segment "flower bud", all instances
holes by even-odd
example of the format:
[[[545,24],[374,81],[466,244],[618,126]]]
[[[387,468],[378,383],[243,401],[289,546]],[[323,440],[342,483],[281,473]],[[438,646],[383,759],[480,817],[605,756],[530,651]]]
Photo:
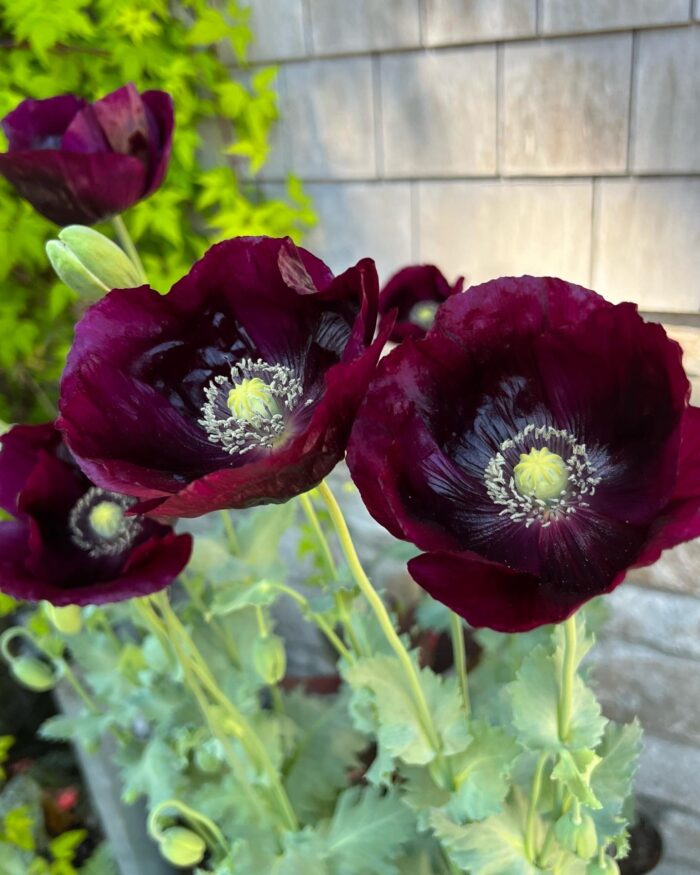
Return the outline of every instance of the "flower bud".
[[[141,285],[143,281],[133,263],[119,246],[108,238],[91,228],[79,225],[73,225],[62,229],[58,236],[59,240],[51,240],[46,245],[46,252],[53,268],[62,281],[80,296],[90,301],[96,301],[114,288],[130,288]]]
[[[196,833],[184,827],[175,826],[165,830],[160,845],[160,851],[163,857],[174,866],[188,868],[196,865],[203,860],[206,850],[206,845],[203,839]]]
[[[25,687],[36,692],[45,692],[52,689],[56,685],[57,679],[56,675],[48,665],[35,657],[22,656],[12,660],[10,667],[13,675]]]
[[[253,663],[258,674],[265,683],[270,685],[278,683],[284,676],[286,669],[286,653],[283,639],[276,635],[270,635],[256,639],[253,648]]]
[[[46,602],[46,612],[51,622],[58,631],[66,635],[74,635],[80,633],[82,626],[82,615],[80,607],[76,605],[71,605],[63,607],[56,607]]]
[[[212,739],[197,747],[194,754],[194,760],[197,767],[200,771],[206,774],[215,774],[220,772],[222,767],[222,760],[218,750],[220,744],[216,739]]]
[[[595,825],[590,815],[584,813],[579,818],[578,824],[573,814],[569,812],[561,816],[555,825],[555,834],[558,841],[566,848],[581,858],[587,860],[594,856],[598,850],[598,840]]]

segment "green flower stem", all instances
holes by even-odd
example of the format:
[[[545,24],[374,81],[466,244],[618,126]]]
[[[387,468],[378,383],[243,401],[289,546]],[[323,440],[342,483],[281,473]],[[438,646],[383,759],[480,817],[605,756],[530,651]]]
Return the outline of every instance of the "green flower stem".
[[[220,728],[220,722],[208,701],[193,670],[190,662],[177,641],[169,639],[167,630],[157,612],[150,603],[148,599],[140,600],[139,611],[149,627],[159,640],[164,640],[166,645],[170,644],[183,670],[186,684],[198,705],[212,736],[218,740],[221,745],[230,768],[238,783],[254,808],[258,811],[262,822],[266,820],[260,801],[250,785],[245,769],[225,732]]]
[[[319,547],[331,579],[337,580],[337,567],[330,546],[310,497],[308,493],[298,496],[303,510],[319,543]],[[354,631],[343,592],[334,592],[335,606],[346,637],[356,655],[369,655],[367,648],[362,648]]]
[[[541,793],[544,772],[549,756],[545,751],[539,757],[533,778],[526,824],[525,847],[525,853],[529,861],[535,863],[536,859],[535,836],[537,817],[537,809]]]
[[[454,664],[459,677],[466,717],[469,718],[471,709],[468,683],[466,655],[464,642],[463,625],[460,617],[455,613],[451,611],[450,615]]]
[[[324,480],[318,488],[321,495],[328,508],[334,526],[351,572],[359,587],[373,611],[390,645],[396,654],[406,674],[414,699],[420,720],[427,737],[437,756],[441,758],[442,750],[440,739],[421,685],[418,670],[395,629],[388,611],[366,574],[361,564],[343,514],[329,486]]]
[[[239,652],[233,640],[213,615],[197,591],[191,578],[188,578],[187,574],[183,574],[180,578],[184,585],[190,599],[200,612],[202,616],[222,643],[232,663],[236,668],[240,668],[242,664]]]
[[[103,610],[98,608],[93,615],[95,619],[96,623],[110,640],[113,645],[119,650],[124,646],[114,631]]]
[[[135,266],[141,277],[142,281],[146,284],[148,281],[141,259],[125,224],[120,214],[112,218],[112,224],[116,235],[120,245]]]
[[[570,737],[573,702],[573,689],[576,675],[577,635],[576,616],[572,615],[564,624],[565,646],[558,719],[559,736],[562,743],[568,743]]]
[[[318,541],[321,552],[329,574],[333,579],[337,578],[337,569],[329,543],[324,533],[319,519],[312,502],[308,494],[302,494],[298,497],[300,503],[310,525]]]
[[[240,552],[240,546],[230,514],[227,510],[221,510],[220,513],[230,550],[233,555],[238,555]]]
[[[220,689],[188,633],[171,607],[165,591],[151,597],[163,617],[171,642],[179,641],[181,658],[190,665],[199,678],[208,694],[217,701],[227,713],[235,732],[251,759],[267,776],[272,794],[279,808],[284,826],[293,831],[298,831],[299,824],[277,770],[270,759],[268,754],[253,728],[244,716]]]
[[[175,798],[159,803],[150,813],[147,822],[147,829],[150,836],[157,842],[162,842],[165,837],[158,820],[163,812],[169,809],[174,810],[183,815],[190,825],[205,841],[210,846],[217,844],[224,857],[228,852],[229,848],[221,831],[215,823],[211,820]]]
[[[57,660],[60,672],[83,702],[88,709],[94,714],[100,714],[101,712],[94,700],[65,660],[61,659],[60,661]]]
[[[295,601],[301,609],[319,628],[335,648],[340,656],[350,663],[354,662],[354,656],[340,639],[333,629],[329,622],[321,615],[312,611],[307,600],[303,595],[287,585],[275,582],[270,584],[275,589],[287,595]]]

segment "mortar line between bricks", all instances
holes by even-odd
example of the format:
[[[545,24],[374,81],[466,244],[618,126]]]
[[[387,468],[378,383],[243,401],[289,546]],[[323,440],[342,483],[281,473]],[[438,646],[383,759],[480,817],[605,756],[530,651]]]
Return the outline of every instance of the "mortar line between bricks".
[[[498,177],[502,176],[504,154],[505,109],[504,61],[505,43],[499,43],[496,48],[496,172]]]
[[[688,652],[680,653],[663,648],[651,643],[647,640],[631,635],[620,634],[609,637],[603,632],[598,639],[602,642],[615,641],[622,641],[632,645],[646,649],[653,653],[658,654],[675,659],[687,661],[694,663],[700,663],[700,655],[692,655]]]
[[[542,0],[535,0],[535,30],[538,35],[541,35],[542,31]]]
[[[599,184],[599,180],[594,177],[591,181],[592,188],[591,193],[590,237],[589,266],[589,287],[593,290],[595,283],[595,270],[597,265],[598,247],[598,239],[596,226],[598,217]]]
[[[385,170],[385,164],[383,130],[383,111],[381,77],[381,61],[379,53],[371,55],[372,73],[373,120],[375,170],[375,176],[383,181]]]
[[[304,44],[307,55],[311,58],[315,56],[313,35],[312,14],[310,0],[301,0],[302,22],[304,34]]]
[[[635,119],[637,103],[637,77],[639,45],[639,36],[638,31],[632,31],[632,40],[630,70],[630,87],[628,107],[628,122],[626,164],[627,172],[631,175],[634,162],[633,160],[636,142],[636,124]]]
[[[559,40],[592,39],[603,36],[623,36],[636,30],[645,33],[663,32],[671,30],[685,30],[697,26],[697,21],[684,20],[679,22],[657,23],[647,27],[639,25],[635,28],[629,26],[589,31],[546,33],[534,33],[501,37],[490,37],[486,39],[451,43],[420,44],[416,43],[406,46],[388,47],[378,50],[377,54],[388,55],[419,53],[426,50],[439,52],[460,49],[472,49],[494,47],[500,42],[506,44],[516,43],[542,45]],[[367,57],[376,52],[368,48],[324,53],[316,51],[308,57],[277,57],[257,58],[250,64],[251,68],[280,64],[294,64],[307,63],[311,60],[337,60],[358,57]]]

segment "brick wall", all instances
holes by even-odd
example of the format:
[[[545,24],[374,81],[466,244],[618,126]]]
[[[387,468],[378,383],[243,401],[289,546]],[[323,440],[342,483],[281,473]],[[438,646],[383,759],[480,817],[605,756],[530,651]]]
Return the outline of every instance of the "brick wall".
[[[612,300],[635,299],[647,311],[697,313],[700,309],[700,0],[661,0],[251,0],[255,62],[279,62],[282,117],[271,162],[262,175],[273,191],[290,170],[307,182],[321,219],[308,244],[339,269],[365,254],[374,255],[383,275],[410,261],[435,261],[451,276],[464,273],[472,283],[503,274],[557,274],[596,288]]]
[[[464,273],[472,283],[505,274],[555,274],[594,287],[612,300],[634,299],[647,311],[678,315],[669,330],[683,343],[698,402],[700,382],[700,331],[692,327],[700,310],[700,0],[405,0],[252,0],[255,63],[278,62],[282,119],[263,185],[273,194],[290,171],[305,180],[321,219],[307,244],[339,270],[365,255],[374,256],[384,277],[407,262],[434,261],[451,277]],[[697,580],[700,542],[669,552],[655,567],[637,573],[611,597],[612,620],[594,655],[598,688],[609,714],[623,720],[639,714],[646,731],[645,748],[637,781],[637,791],[663,830],[667,851],[658,875],[693,875],[700,871],[700,592]]]

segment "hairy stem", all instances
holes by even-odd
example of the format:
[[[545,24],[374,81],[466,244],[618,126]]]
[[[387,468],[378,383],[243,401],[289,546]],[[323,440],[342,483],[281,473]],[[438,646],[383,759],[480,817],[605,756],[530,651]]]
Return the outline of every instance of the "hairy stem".
[[[570,738],[573,703],[573,691],[576,672],[577,636],[576,617],[574,615],[564,622],[565,646],[558,719],[559,736],[562,743],[568,743]]]
[[[537,817],[537,810],[541,793],[544,770],[548,760],[548,753],[542,753],[539,758],[533,778],[526,825],[525,846],[525,852],[528,859],[534,863],[536,859],[535,837]]]
[[[459,616],[455,613],[451,611],[451,632],[454,662],[459,679],[462,692],[464,707],[466,716],[468,719],[471,710],[467,671],[466,653],[465,648],[462,622]]]
[[[421,685],[418,670],[394,627],[392,620],[384,604],[364,571],[358,556],[344,517],[332,492],[324,480],[318,488],[321,495],[328,508],[332,521],[351,572],[360,590],[368,602],[376,617],[388,642],[398,658],[404,670],[411,689],[421,724],[433,749],[439,757],[442,753],[440,739]]]
[[[337,567],[329,543],[310,497],[308,493],[299,495],[300,504],[317,539],[328,573],[333,580],[337,579]],[[350,644],[354,652],[359,655],[365,654],[354,631],[343,592],[335,592],[334,597],[336,608],[346,639]]]
[[[143,265],[137,250],[125,224],[120,214],[112,218],[112,223],[118,240],[120,245],[136,268],[144,285],[148,282]]]

